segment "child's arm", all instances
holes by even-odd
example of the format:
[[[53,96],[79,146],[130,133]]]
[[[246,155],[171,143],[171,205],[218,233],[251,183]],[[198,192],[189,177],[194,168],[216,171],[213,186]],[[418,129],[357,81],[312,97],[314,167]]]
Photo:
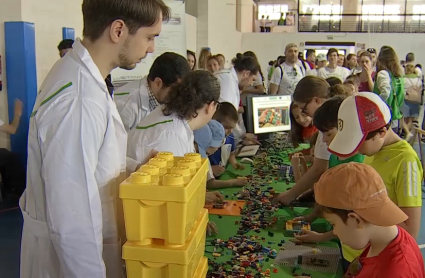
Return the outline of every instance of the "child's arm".
[[[294,236],[295,238],[304,242],[311,243],[319,243],[329,241],[337,237],[333,234],[333,231],[326,232],[324,233],[320,233],[313,231],[311,231],[303,230],[301,234],[299,235],[295,234]]]
[[[241,187],[247,184],[248,183],[248,179],[237,179],[225,180],[210,179],[207,183],[207,189],[218,189],[234,187]]]
[[[397,205],[408,215],[409,219],[399,225],[407,231],[407,232],[415,238],[417,237],[420,229],[421,219],[422,195],[422,189],[423,171],[422,173],[420,162],[416,154],[410,154],[406,153],[404,161],[401,163],[397,172],[396,182],[394,190],[397,198]]]
[[[234,169],[239,170],[244,170],[245,168],[245,166],[237,162],[235,152],[232,152],[230,155],[229,159],[229,163],[231,164]]]
[[[317,204],[314,207],[314,209],[310,214],[306,216],[302,216],[294,218],[293,220],[296,221],[303,221],[311,223],[313,222],[320,217],[321,206]]]

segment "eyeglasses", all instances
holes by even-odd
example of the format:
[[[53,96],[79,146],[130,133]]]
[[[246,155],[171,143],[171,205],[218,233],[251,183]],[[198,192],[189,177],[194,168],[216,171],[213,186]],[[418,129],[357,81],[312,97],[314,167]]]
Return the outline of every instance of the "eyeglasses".
[[[308,115],[306,111],[307,106],[311,103],[313,99],[310,99],[304,106],[301,111],[301,113],[306,114],[304,115]]]
[[[361,265],[360,257],[358,257],[354,260],[353,260],[349,266],[347,271],[343,277],[344,278],[349,278],[357,276],[361,272],[362,268],[362,263]]]

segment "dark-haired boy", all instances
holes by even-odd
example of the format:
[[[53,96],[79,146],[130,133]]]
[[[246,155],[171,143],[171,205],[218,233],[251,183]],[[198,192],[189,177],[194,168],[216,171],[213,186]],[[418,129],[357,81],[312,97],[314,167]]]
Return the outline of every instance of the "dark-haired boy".
[[[191,71],[186,58],[178,54],[170,52],[166,52],[156,58],[150,69],[148,76],[141,79],[130,82],[116,90],[114,94],[114,99],[125,128],[127,132],[135,128],[139,122],[155,109],[156,107],[164,102],[172,86],[181,81],[182,78]]]
[[[351,263],[345,277],[368,278],[372,277],[411,278],[421,278],[425,277],[423,258],[414,238],[401,227],[396,225],[407,222],[408,216],[389,199],[386,186],[380,176],[371,166],[358,163],[350,163],[337,166],[325,172],[314,186],[316,202],[322,206],[323,217],[333,225],[333,232],[342,242],[354,249],[365,249],[361,255]]]
[[[416,153],[408,142],[402,139],[390,129],[391,121],[391,113],[387,104],[376,94],[364,92],[357,95],[346,98],[340,107],[338,115],[338,132],[329,147],[329,151],[341,157],[350,156],[357,152],[367,156],[363,162],[373,167],[381,176],[387,188],[389,198],[407,214],[409,218],[399,225],[416,238],[419,232],[421,220],[422,194],[421,188],[423,177],[423,168]]]
[[[214,175],[217,177],[221,175],[225,170],[229,162],[233,167],[235,169],[244,169],[245,167],[241,164],[237,162],[235,152],[236,149],[235,140],[232,133],[238,121],[238,114],[235,108],[231,103],[227,102],[222,102],[220,108],[216,112],[213,117],[213,119],[221,123],[225,129],[225,133],[226,137],[224,143],[214,154],[209,156],[210,161]],[[233,180],[223,187],[238,186],[242,186],[247,183],[242,179],[240,180]]]

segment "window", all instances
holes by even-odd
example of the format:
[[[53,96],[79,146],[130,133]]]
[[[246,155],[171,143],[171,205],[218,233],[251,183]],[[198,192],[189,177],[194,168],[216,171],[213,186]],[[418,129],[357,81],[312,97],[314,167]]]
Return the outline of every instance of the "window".
[[[405,12],[401,12],[402,8],[400,4],[393,4],[391,5],[363,5],[362,8],[362,20],[377,21],[399,21],[402,19],[401,18],[400,14]]]
[[[262,5],[260,4],[258,8],[258,19],[261,20],[263,15],[266,19],[268,15],[270,20],[278,20],[281,18],[281,14],[283,13],[285,18],[287,11],[288,13],[289,9],[288,5]]]
[[[339,5],[327,4],[323,5],[302,5],[302,11],[299,12],[302,14],[313,14],[312,19],[315,20],[331,20],[336,21],[341,19],[341,15],[343,10],[343,6]]]

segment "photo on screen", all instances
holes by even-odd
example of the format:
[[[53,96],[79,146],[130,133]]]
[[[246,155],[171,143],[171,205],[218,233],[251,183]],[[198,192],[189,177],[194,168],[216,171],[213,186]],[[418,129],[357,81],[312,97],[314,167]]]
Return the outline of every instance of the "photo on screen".
[[[269,96],[265,97],[254,97],[252,100],[252,108],[254,131],[255,134],[277,132],[290,130],[290,124],[289,109],[291,101],[291,96]]]

